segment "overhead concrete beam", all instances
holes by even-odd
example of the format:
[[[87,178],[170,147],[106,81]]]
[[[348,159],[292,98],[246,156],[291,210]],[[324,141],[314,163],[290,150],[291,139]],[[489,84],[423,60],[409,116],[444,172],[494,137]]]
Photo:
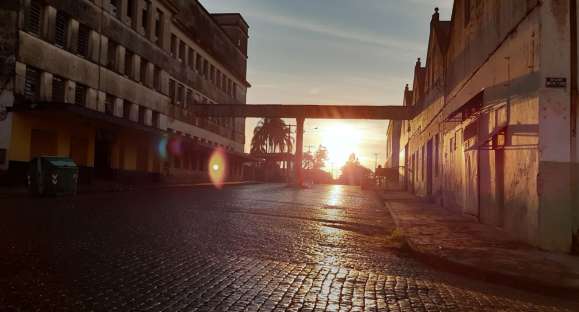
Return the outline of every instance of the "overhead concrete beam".
[[[274,118],[295,118],[318,119],[352,119],[375,120],[409,120],[412,116],[412,109],[404,106],[363,106],[319,105],[279,105],[275,104],[257,105],[250,104],[246,105],[242,104],[196,104],[189,106],[193,114],[198,117],[246,117],[261,118],[265,117]]]

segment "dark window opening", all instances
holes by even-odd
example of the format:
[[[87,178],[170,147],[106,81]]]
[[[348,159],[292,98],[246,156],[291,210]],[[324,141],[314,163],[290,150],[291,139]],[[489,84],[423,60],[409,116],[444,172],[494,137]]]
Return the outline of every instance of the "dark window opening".
[[[131,109],[132,103],[126,100],[124,100],[123,103],[123,117],[127,119],[130,119]]]
[[[185,61],[186,47],[184,42],[182,41],[180,41],[179,48],[179,60],[183,62]]]
[[[195,60],[194,62],[195,57],[195,53],[193,49],[189,48],[188,61],[188,65],[190,69],[194,69],[195,65]]]
[[[161,81],[160,77],[161,71],[159,67],[155,66],[154,71],[154,88],[158,91],[160,91],[161,87]]]
[[[155,22],[155,34],[156,42],[159,46],[162,42],[162,31],[163,27],[162,25],[164,22],[164,14],[162,11],[158,10],[157,11],[157,18]]]
[[[156,111],[153,111],[152,114],[152,126],[156,128],[159,128],[160,123],[159,122],[160,117],[160,113]]]
[[[129,52],[131,51],[126,50],[125,57],[125,75],[130,78],[133,78],[133,53]]]
[[[171,35],[171,45],[170,50],[171,54],[175,57],[177,57],[177,48],[178,42],[177,44],[177,39],[176,35],[172,34]]]
[[[135,5],[134,0],[127,0],[127,11],[126,13],[127,17],[131,18],[131,20],[134,16],[134,11]]]
[[[197,55],[196,62],[196,70],[200,73],[202,73],[202,67],[203,61],[201,56],[199,55]]]
[[[54,102],[63,103],[65,102],[65,81],[62,77],[54,76],[53,78],[52,93],[53,91],[52,98]]]
[[[184,86],[181,84],[178,85],[177,94],[177,105],[183,105],[184,101]]]
[[[111,40],[108,41],[107,54],[107,67],[112,70],[116,70],[116,61],[117,47],[116,43]]]
[[[139,123],[144,125],[145,123],[145,119],[146,111],[145,107],[139,106],[138,111],[138,121]]]
[[[185,106],[188,110],[192,104],[193,106],[193,94],[192,90],[187,90],[186,102]]]
[[[55,45],[58,47],[62,48],[66,48],[67,42],[68,28],[68,24],[69,18],[65,13],[61,11],[57,11],[56,15],[55,28]]]
[[[105,98],[105,113],[109,115],[114,115],[114,102],[115,100],[113,96],[108,94],[107,94]]]
[[[82,24],[81,23],[79,27],[78,38],[78,54],[79,54],[84,57],[88,57],[89,55],[90,29],[86,26]]]
[[[147,78],[148,64],[145,60],[141,58],[140,69],[140,81],[143,85],[147,85]]]
[[[111,0],[109,1],[112,14],[116,16],[118,13],[118,0]]]
[[[169,96],[173,105],[175,102],[175,81],[172,79],[170,79],[169,82]]]
[[[39,98],[40,94],[40,72],[33,68],[27,67],[25,79],[25,83],[24,94],[27,98],[35,100]]]
[[[4,164],[6,163],[6,159],[7,151],[6,149],[0,149],[0,164]]]
[[[28,19],[28,30],[32,33],[38,36],[42,35],[41,34],[41,25],[43,6],[38,0],[32,0],[30,4],[29,14]]]
[[[83,85],[77,83],[76,85],[75,92],[75,103],[79,105],[85,106],[86,105],[87,87]]]

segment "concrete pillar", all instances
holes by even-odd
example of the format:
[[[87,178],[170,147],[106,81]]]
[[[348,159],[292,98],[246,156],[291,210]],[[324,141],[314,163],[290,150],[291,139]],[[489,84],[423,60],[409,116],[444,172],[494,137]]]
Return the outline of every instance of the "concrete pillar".
[[[54,43],[55,37],[56,14],[57,12],[55,8],[51,6],[46,6],[44,12],[44,14],[42,22],[42,37],[46,39],[48,41],[52,43]]]
[[[16,62],[15,67],[15,75],[14,92],[17,94],[24,94],[25,84],[26,71],[27,67],[25,63]]]
[[[150,109],[146,109],[145,111],[144,122],[146,126],[152,126],[152,110]]]
[[[78,21],[73,19],[69,19],[67,38],[66,43],[67,41],[67,46],[66,48],[71,51],[77,51],[78,49],[78,41],[79,23]]]
[[[105,108],[106,94],[104,91],[97,91],[97,93],[96,110],[100,112],[105,112]]]
[[[65,91],[64,98],[64,102],[67,103],[72,104],[70,103],[75,103],[75,99],[76,93],[75,95],[76,87],[76,82],[70,80],[66,80],[65,83],[65,88],[64,93]]]
[[[113,111],[113,115],[120,118],[123,118],[123,111],[124,113],[123,106],[123,99],[119,98],[116,98],[114,101]]]
[[[130,120],[134,122],[138,122],[139,112],[139,108],[138,104],[132,103],[130,107],[130,112],[129,116]]]
[[[133,67],[133,73],[128,77],[131,77],[136,80],[140,80],[141,64],[141,58],[139,55],[135,54],[133,56],[133,61],[132,59],[133,64],[132,69]]]
[[[123,45],[119,45],[117,46],[116,55],[116,60],[115,67],[116,71],[122,74],[126,73],[125,72],[125,62],[129,60],[126,60],[126,49]]]
[[[304,126],[305,118],[301,117],[296,119],[297,124],[296,129],[296,151],[294,167],[295,169],[296,182],[297,186],[303,186],[302,158],[303,160],[303,144]]]
[[[43,101],[52,101],[52,96],[53,74],[48,72],[43,72],[41,73],[40,84],[40,100]]]
[[[99,44],[101,44],[100,36],[99,33],[94,30],[90,30],[89,35],[89,54],[88,59],[94,62],[99,62],[99,53],[103,47],[107,47],[106,46],[105,42],[104,44],[103,42],[99,50]],[[106,37],[103,37],[102,40],[104,41]]]
[[[87,91],[86,102],[85,104],[87,108],[94,110],[98,110],[98,106],[97,97],[98,93],[97,90],[90,88],[88,88]]]

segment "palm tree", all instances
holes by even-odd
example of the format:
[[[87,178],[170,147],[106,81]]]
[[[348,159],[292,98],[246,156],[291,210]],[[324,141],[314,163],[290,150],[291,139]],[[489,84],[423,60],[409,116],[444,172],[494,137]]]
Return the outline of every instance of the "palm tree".
[[[279,152],[284,153],[287,151],[291,151],[293,147],[293,142],[288,125],[280,118],[263,118],[255,128],[251,144],[251,154],[266,154]]]

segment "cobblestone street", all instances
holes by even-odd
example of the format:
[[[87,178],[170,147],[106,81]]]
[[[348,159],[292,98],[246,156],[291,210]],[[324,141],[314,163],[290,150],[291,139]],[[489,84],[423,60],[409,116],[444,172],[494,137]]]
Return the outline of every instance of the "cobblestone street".
[[[228,188],[219,191],[208,188],[189,188],[79,196],[75,198],[33,198],[0,200],[0,216],[3,221],[0,234],[0,311],[209,311],[480,311],[575,311],[578,307],[565,301],[462,278],[455,275],[434,270],[414,260],[399,249],[390,236],[395,226],[386,208],[373,195],[352,187],[336,186],[318,186],[305,190],[294,190],[281,185],[252,185]]]

